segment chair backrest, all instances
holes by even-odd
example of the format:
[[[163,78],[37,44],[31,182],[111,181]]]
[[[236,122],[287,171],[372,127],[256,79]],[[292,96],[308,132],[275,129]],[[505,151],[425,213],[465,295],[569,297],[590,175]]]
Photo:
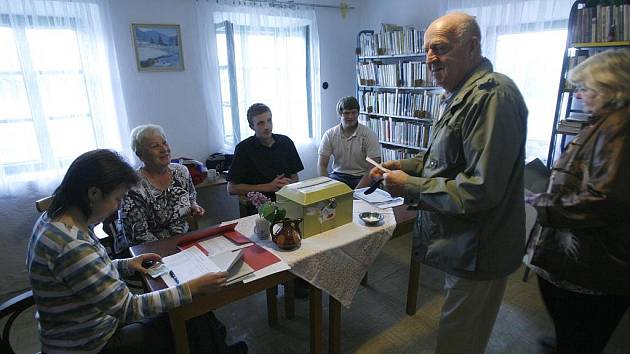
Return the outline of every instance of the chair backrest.
[[[52,196],[48,196],[48,197],[43,198],[36,201],[35,204],[36,210],[41,213],[47,210],[49,207],[52,201]]]
[[[0,305],[0,320],[6,319],[0,338],[0,353],[15,354],[10,342],[10,335],[11,327],[16,318],[23,312],[35,304],[32,291],[30,290],[11,298]]]

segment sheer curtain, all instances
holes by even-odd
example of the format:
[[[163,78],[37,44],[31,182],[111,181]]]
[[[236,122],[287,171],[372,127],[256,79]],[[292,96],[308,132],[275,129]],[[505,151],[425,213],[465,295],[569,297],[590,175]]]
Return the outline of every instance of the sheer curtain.
[[[546,161],[555,107],[563,54],[566,42],[566,32],[570,10],[573,0],[447,0],[446,5],[446,12],[462,11],[476,17],[481,29],[483,54],[493,62],[495,71],[501,72],[511,77],[518,86],[525,99],[529,110],[528,126],[527,159],[537,158]]]
[[[203,49],[205,49],[206,77],[215,79],[206,83],[205,90],[212,122],[209,126],[222,127],[224,144],[229,149],[241,140],[253,134],[246,119],[247,108],[253,103],[260,102],[267,104],[273,112],[274,132],[289,135],[297,145],[309,144],[320,135],[319,54],[319,44],[316,18],[314,10],[291,7],[276,7],[264,2],[246,2],[233,5],[233,1],[215,3],[198,1],[198,19]],[[228,75],[226,45],[226,25],[233,33],[233,63],[234,75]],[[230,93],[230,87],[236,88]]]
[[[70,162],[81,153],[96,148],[110,148],[123,151],[121,138],[127,135],[127,125],[109,20],[107,0],[0,0],[0,97],[0,195],[13,196],[34,192],[50,193],[59,182]]]

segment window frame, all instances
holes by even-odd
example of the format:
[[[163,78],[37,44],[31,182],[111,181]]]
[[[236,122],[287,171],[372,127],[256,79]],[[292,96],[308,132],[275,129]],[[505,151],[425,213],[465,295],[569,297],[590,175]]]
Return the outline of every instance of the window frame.
[[[68,164],[74,157],[55,156],[51,137],[48,125],[48,121],[72,118],[83,118],[88,120],[94,133],[97,123],[94,119],[91,105],[87,104],[87,110],[84,114],[74,115],[76,114],[47,116],[44,111],[43,106],[44,99],[40,89],[39,78],[57,74],[75,74],[80,75],[84,94],[87,101],[90,101],[86,75],[82,61],[79,70],[36,70],[27,35],[27,29],[45,29],[58,30],[65,29],[73,32],[75,37],[79,35],[76,28],[80,27],[80,20],[76,18],[66,18],[50,16],[37,16],[38,27],[29,27],[35,22],[32,15],[12,16],[13,21],[17,20],[17,26],[10,26],[9,15],[0,14],[0,28],[7,28],[12,31],[15,39],[16,50],[20,58],[20,71],[1,71],[0,76],[21,76],[27,96],[30,115],[29,117],[0,118],[0,127],[9,124],[19,122],[32,122],[39,152],[39,159],[0,164],[0,168],[5,174],[10,175],[20,174],[24,166],[33,166],[36,170],[49,170],[60,164]],[[46,26],[46,23],[61,23],[61,26]],[[95,132],[93,141],[97,146],[99,138]],[[39,103],[34,105],[33,101]]]
[[[220,93],[221,97],[221,110],[223,129],[225,137],[223,143],[230,147],[234,147],[241,141],[240,120],[238,88],[236,69],[234,30],[235,26],[241,31],[243,30],[253,34],[260,34],[273,33],[281,27],[269,27],[253,30],[251,26],[243,25],[235,25],[231,22],[226,20],[215,24],[215,43],[217,34],[225,34],[226,40],[227,65],[219,65],[219,83],[221,87]],[[304,28],[305,58],[305,65],[307,105],[306,109],[307,115],[307,134],[310,139],[314,137],[313,117],[312,76],[311,43],[311,26],[307,24],[299,27]],[[223,116],[223,107],[230,107],[231,110],[232,134],[234,141],[229,141],[226,133],[225,124],[226,117]],[[230,101],[228,105],[222,96],[223,86],[221,78],[221,71],[226,69],[228,72],[228,82],[230,94]]]

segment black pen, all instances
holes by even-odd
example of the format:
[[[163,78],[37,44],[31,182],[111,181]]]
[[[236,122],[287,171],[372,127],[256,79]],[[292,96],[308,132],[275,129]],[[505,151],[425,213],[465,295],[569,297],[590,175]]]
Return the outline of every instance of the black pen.
[[[173,278],[177,285],[178,283],[179,285],[179,281],[175,274],[171,269],[169,272],[169,275]]]

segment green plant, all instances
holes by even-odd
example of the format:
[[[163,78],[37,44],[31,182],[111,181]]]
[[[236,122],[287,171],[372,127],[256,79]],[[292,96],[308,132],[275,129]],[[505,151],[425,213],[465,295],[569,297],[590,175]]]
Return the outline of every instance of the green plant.
[[[286,215],[286,210],[277,206],[275,202],[267,202],[262,205],[258,208],[259,215],[267,220],[271,223],[273,223],[284,218]]]

